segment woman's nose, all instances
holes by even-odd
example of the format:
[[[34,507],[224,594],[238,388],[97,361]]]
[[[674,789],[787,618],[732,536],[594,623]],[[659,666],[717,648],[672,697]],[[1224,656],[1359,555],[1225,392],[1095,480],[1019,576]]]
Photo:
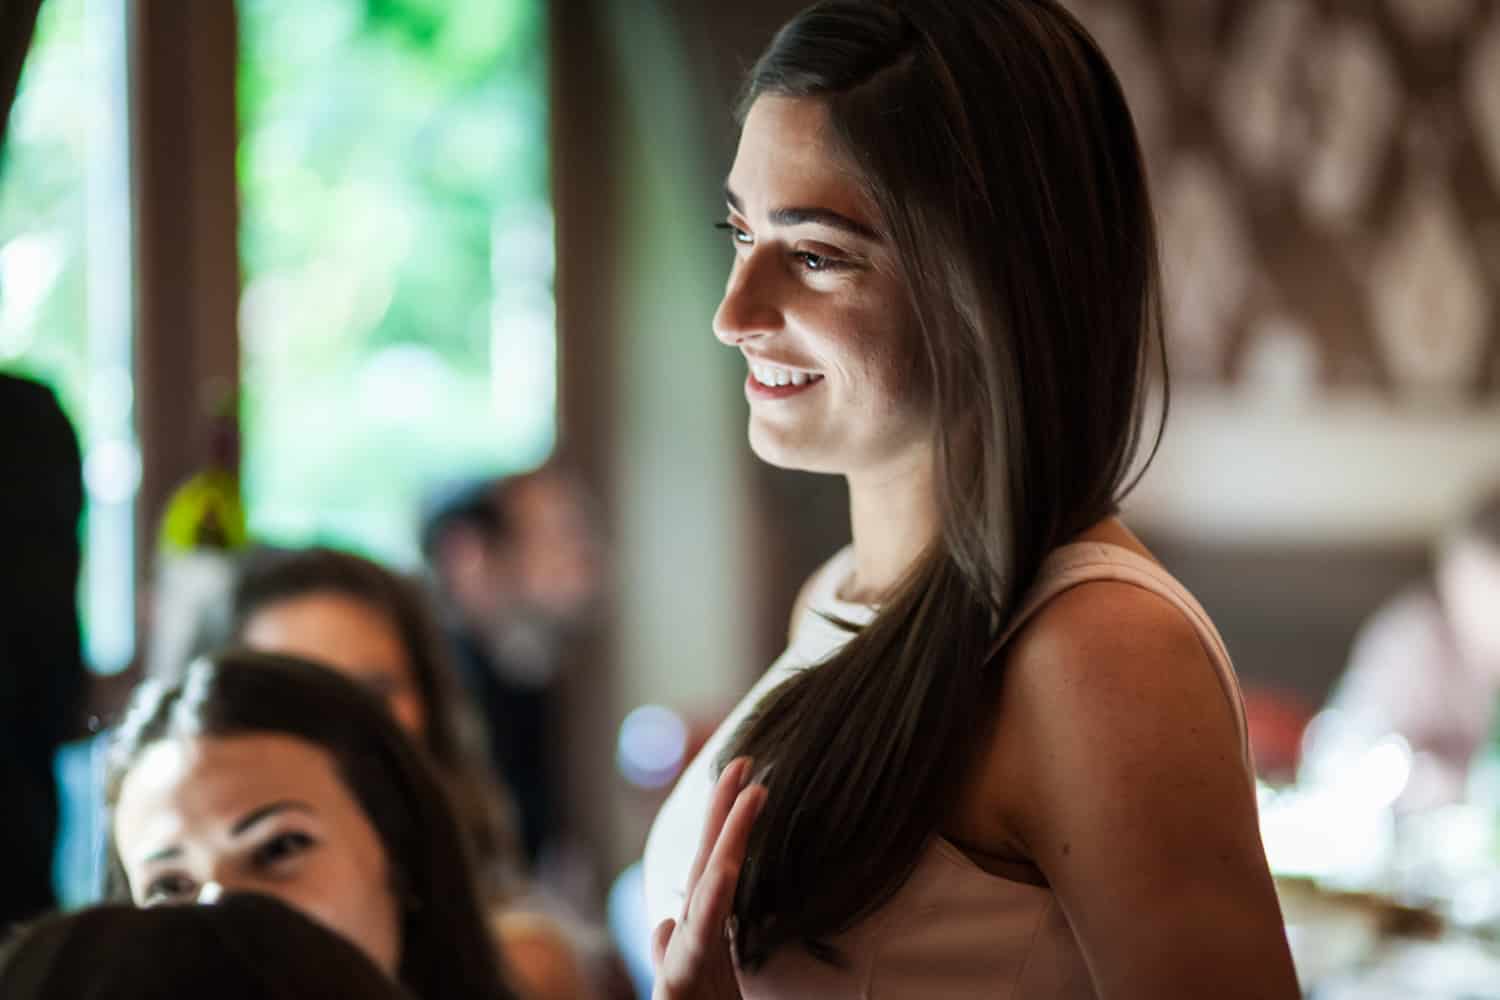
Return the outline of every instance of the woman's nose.
[[[777,296],[777,278],[770,255],[753,251],[737,260],[727,282],[724,296],[714,316],[713,327],[717,339],[728,346],[737,346],[745,342],[774,332],[782,326],[782,315]]]

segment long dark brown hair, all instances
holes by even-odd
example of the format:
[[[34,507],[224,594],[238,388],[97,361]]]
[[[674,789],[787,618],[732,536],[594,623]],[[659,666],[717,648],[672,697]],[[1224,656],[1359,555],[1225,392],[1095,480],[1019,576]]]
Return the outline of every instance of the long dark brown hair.
[[[525,869],[511,803],[500,777],[487,763],[482,722],[459,696],[449,653],[428,600],[417,584],[376,563],[353,553],[325,547],[287,549],[264,547],[250,551],[238,565],[230,600],[227,641],[241,645],[247,628],[258,613],[282,602],[318,593],[331,593],[358,602],[385,619],[397,635],[416,684],[426,723],[422,742],[454,800],[462,826],[474,850],[486,897],[501,903],[518,891]]]
[[[951,817],[981,741],[990,730],[1003,659],[995,645],[1047,554],[1118,509],[1143,437],[1150,360],[1162,337],[1157,248],[1142,157],[1120,84],[1086,30],[1054,0],[827,0],[804,11],[782,29],[751,72],[740,116],[761,96],[817,99],[826,106],[833,136],[878,212],[882,234],[894,249],[917,322],[933,421],[939,535],[867,624],[827,661],[790,679],[766,698],[737,733],[725,757],[747,754],[766,772],[770,794],[753,834],[734,905],[740,962],[753,969],[788,942],[837,961],[826,941],[885,903],[908,877],[930,837]]]
[[[380,838],[402,906],[399,980],[421,997],[491,1000],[513,996],[502,980],[497,951],[478,896],[468,848],[448,798],[430,764],[411,743],[375,695],[329,668],[293,657],[237,650],[199,659],[175,682],[147,682],[137,693],[111,745],[105,799],[112,813],[125,777],[146,748],[167,739],[224,737],[258,733],[290,735],[329,752],[349,789]],[[129,900],[128,881],[111,836],[108,871],[110,897]]]

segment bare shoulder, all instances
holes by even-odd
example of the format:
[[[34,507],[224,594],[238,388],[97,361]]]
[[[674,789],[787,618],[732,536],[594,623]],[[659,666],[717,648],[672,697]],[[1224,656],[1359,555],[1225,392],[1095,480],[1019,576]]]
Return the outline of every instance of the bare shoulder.
[[[1093,711],[1128,710],[1132,716],[1147,708],[1152,712],[1170,712],[1190,705],[1202,709],[1201,699],[1222,707],[1225,719],[1233,724],[1232,710],[1198,630],[1181,609],[1157,593],[1126,582],[1099,579],[1073,587],[1048,602],[1018,634],[1006,659],[1006,682],[1014,710],[1049,708],[1056,702]]]
[[[1175,604],[1149,590],[1117,581],[1089,581],[1057,596],[1018,634],[1009,651],[995,724],[974,791],[988,805],[1004,846],[1025,856],[1051,885],[1079,939],[1102,994],[1125,996],[1194,995],[1232,969],[1243,985],[1225,996],[1293,996],[1294,984],[1279,914],[1260,842],[1254,794],[1233,702],[1194,624]]]
[[[1125,789],[1135,788],[1146,774],[1157,774],[1176,783],[1207,768],[1246,784],[1245,765],[1236,711],[1198,631],[1181,610],[1161,595],[1125,582],[1094,581],[1077,586],[1052,599],[1017,636],[1008,655],[994,743],[990,751],[1003,775],[1004,787],[1028,789],[1040,775]],[[1006,808],[1019,810],[1021,826],[1034,804],[1023,797],[1005,796]]]

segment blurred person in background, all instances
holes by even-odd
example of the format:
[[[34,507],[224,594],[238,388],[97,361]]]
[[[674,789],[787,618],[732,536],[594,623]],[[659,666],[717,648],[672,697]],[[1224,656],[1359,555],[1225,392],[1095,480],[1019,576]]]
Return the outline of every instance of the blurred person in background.
[[[377,563],[348,552],[318,547],[303,549],[258,549],[244,557],[234,582],[229,611],[230,641],[249,648],[304,658],[330,666],[375,694],[408,736],[425,751],[447,787],[475,855],[483,894],[507,959],[534,996],[570,996],[595,937],[566,920],[531,890],[515,830],[513,804],[486,759],[481,723],[455,689],[449,655],[420,587]]]
[[[379,697],[334,671],[297,658],[241,650],[196,660],[176,682],[150,680],[138,690],[112,744],[106,786],[110,823],[110,896],[142,906],[213,901],[227,892],[263,892],[293,906],[352,942],[389,977],[423,998],[491,1000],[518,995],[506,984],[460,826],[436,773],[392,719]]]
[[[560,834],[556,790],[560,779],[556,678],[573,635],[590,620],[600,595],[602,571],[590,503],[575,479],[557,468],[546,467],[522,476],[473,480],[439,490],[429,499],[422,527],[422,547],[443,609],[460,676],[486,718],[493,761],[513,791],[519,808],[524,851],[533,865]]]
[[[76,597],[80,564],[79,524],[83,505],[82,465],[76,435],[53,395],[46,387],[25,379],[0,374],[0,577],[0,801],[4,801],[4,819],[0,823],[0,851],[6,860],[6,876],[0,880],[0,928],[49,909],[56,903],[51,878],[54,843],[58,834],[59,800],[52,762],[59,747],[79,728],[88,679],[82,656]]]
[[[1367,621],[1356,638],[1346,672],[1329,700],[1330,712],[1316,726],[1307,752],[1312,764],[1342,745],[1359,748],[1394,733],[1406,739],[1412,752],[1412,771],[1401,800],[1404,807],[1419,808],[1461,800],[1471,763],[1494,726],[1500,689],[1500,489],[1498,485],[1473,505],[1466,516],[1440,539],[1434,553],[1433,571],[1426,579],[1391,598]]]
[[[324,547],[289,549],[262,547],[248,552],[238,565],[229,593],[226,643],[308,659],[332,667],[369,689],[382,701],[405,733],[424,749],[449,787],[474,848],[486,897],[503,902],[516,892],[525,875],[506,791],[487,764],[479,723],[456,690],[447,653],[421,588],[375,562],[352,553]]]
[[[27,928],[0,949],[0,995],[9,1000],[157,1000],[164,997],[213,997],[217,1000],[404,1000],[413,996],[388,977],[351,941],[271,897],[253,893],[226,896],[213,905],[145,908],[108,904],[54,917]]]

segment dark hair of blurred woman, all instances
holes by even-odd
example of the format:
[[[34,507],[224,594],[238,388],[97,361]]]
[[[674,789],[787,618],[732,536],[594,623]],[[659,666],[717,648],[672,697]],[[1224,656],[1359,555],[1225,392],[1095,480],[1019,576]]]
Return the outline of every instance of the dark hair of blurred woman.
[[[401,1000],[411,995],[382,974],[359,949],[335,933],[270,897],[251,894],[227,897],[216,905],[143,909],[110,904],[50,918],[21,931],[0,950],[0,994],[9,1000],[155,1000],[162,997],[212,996],[219,1000],[324,1000],[335,996],[368,1000]]]

